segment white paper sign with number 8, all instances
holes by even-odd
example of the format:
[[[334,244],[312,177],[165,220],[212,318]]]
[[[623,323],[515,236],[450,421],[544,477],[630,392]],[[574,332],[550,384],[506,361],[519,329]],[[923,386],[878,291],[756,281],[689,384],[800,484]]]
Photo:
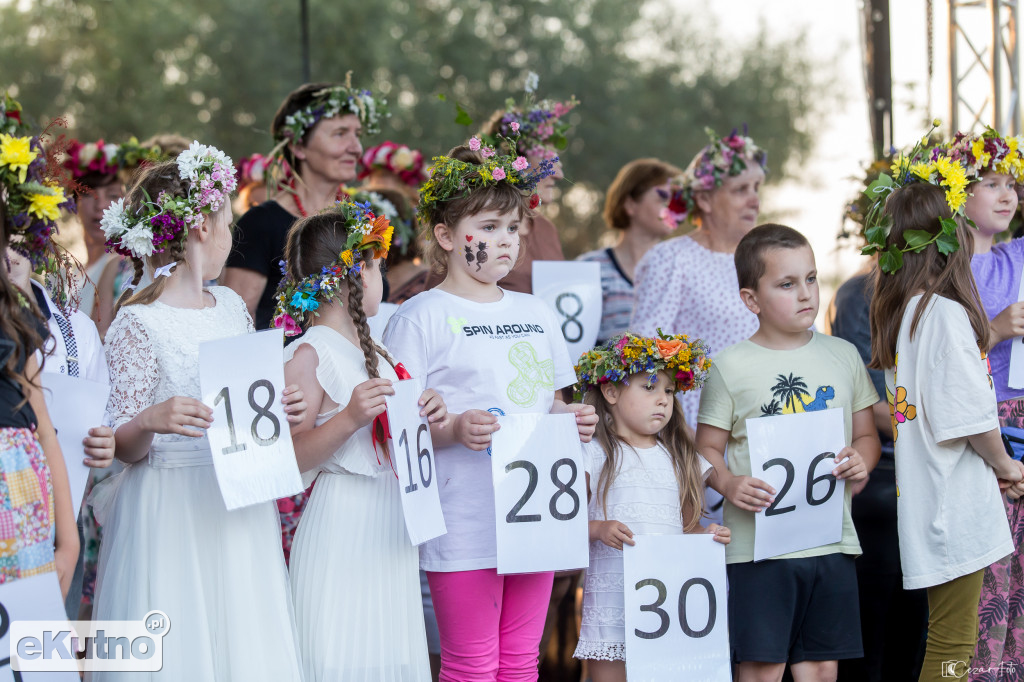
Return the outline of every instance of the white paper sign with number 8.
[[[589,562],[587,498],[582,452],[574,414],[514,414],[499,417],[500,428],[492,437],[492,474],[494,483],[497,532],[497,569],[499,574],[509,574],[569,570],[586,567]]]
[[[630,681],[647,681],[730,682],[732,678],[728,635],[726,578],[724,546],[706,534],[634,536],[635,546],[624,546],[625,635],[627,676]]]
[[[392,460],[397,475],[406,526],[412,544],[419,545],[429,540],[443,535],[447,532],[440,503],[432,443],[427,417],[421,417],[418,402],[424,390],[421,379],[413,378],[392,383],[395,393],[386,399],[388,417],[392,440],[390,444]]]
[[[200,378],[203,402],[214,411],[214,420],[207,432],[217,478],[226,506],[230,510],[297,494],[303,489],[287,421],[280,401],[284,386],[282,330],[277,329],[199,344]]]
[[[776,490],[775,500],[767,509],[755,515],[754,561],[837,542],[842,538],[845,482],[830,475],[837,463],[836,456],[845,446],[844,409],[838,408],[825,410],[750,419],[746,420],[752,476],[766,482]]]

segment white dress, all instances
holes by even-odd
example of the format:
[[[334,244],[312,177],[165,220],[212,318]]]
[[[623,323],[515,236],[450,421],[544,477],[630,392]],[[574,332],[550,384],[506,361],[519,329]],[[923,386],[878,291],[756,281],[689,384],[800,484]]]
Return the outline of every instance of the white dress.
[[[303,475],[307,486],[315,475],[316,481],[296,531],[290,559],[291,579],[304,673],[308,682],[431,682],[420,590],[417,548],[412,545],[405,528],[398,481],[381,448],[374,449],[369,424],[345,441],[319,468]],[[303,343],[312,347],[318,355],[317,381],[339,407],[316,418],[317,427],[345,408],[355,387],[368,379],[362,350],[327,326],[315,325],[285,349],[286,362]],[[396,381],[396,374],[385,358],[379,358],[379,376]]]
[[[276,504],[269,502],[230,511],[226,509],[216,479],[207,438],[157,434],[148,457],[98,485],[91,500],[103,530],[94,613],[96,620],[141,620],[151,609],[166,612],[171,625],[163,640],[163,670],[157,673],[91,673],[85,680],[178,680],[190,682],[250,682],[254,680],[302,680]],[[175,396],[200,398],[198,350],[202,342],[249,333],[253,328],[242,299],[227,287],[213,287],[216,305],[203,309],[180,309],[158,302],[121,308],[106,337],[112,389],[108,408],[115,430],[146,408]]]
[[[599,443],[593,441],[584,445],[587,472],[590,477],[590,502],[588,506],[589,521],[615,520],[626,524],[635,535],[673,535],[683,533],[678,487],[670,455],[660,443],[653,448],[635,449],[623,443],[619,469],[607,496],[607,518],[604,512],[599,480],[607,458]],[[623,553],[598,541],[590,542],[590,564],[585,577],[580,638],[573,657],[578,659],[601,660],[625,660],[625,625]],[[702,475],[706,478],[712,466],[700,457]]]

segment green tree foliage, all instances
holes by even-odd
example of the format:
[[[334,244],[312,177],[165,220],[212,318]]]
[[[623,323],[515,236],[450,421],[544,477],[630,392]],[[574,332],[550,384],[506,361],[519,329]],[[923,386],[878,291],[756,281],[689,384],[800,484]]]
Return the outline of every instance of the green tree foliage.
[[[768,150],[773,179],[779,178],[809,151],[811,124],[828,95],[829,68],[810,59],[801,40],[772,40],[763,28],[754,40],[739,44],[707,18],[686,14],[666,0],[521,0],[509,3],[490,0],[309,0],[313,80],[341,81],[351,69],[355,85],[369,84],[385,93],[395,113],[380,136],[420,147],[428,156],[443,152],[473,132],[454,123],[456,100],[480,123],[509,96],[518,96],[529,70],[541,74],[539,97],[565,98],[574,93],[583,104],[572,114],[576,127],[564,159],[567,182],[556,211],[568,255],[589,248],[603,228],[599,217],[604,191],[621,165],[638,156],[657,156],[683,167],[706,141],[706,125],[722,133],[747,122],[752,136]],[[75,135],[116,140],[170,130],[220,146],[234,157],[270,149],[269,123],[284,94],[300,83],[299,0],[149,0],[131,3],[108,0],[0,0],[0,87],[13,85],[26,108],[42,119],[70,113]]]

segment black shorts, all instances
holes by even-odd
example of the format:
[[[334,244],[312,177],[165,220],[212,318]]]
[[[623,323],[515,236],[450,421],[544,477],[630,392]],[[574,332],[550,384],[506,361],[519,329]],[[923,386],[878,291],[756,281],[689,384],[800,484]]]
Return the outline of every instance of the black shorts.
[[[730,642],[734,662],[795,663],[806,661],[827,661],[863,657],[855,560],[851,555],[836,553],[817,557],[771,560],[731,564],[727,566],[729,585],[728,607]]]

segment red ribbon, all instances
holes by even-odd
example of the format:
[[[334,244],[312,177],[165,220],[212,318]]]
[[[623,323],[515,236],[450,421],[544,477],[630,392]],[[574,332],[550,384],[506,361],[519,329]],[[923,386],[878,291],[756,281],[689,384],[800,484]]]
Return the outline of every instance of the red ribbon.
[[[384,441],[392,438],[388,417],[386,411],[374,418],[373,422],[372,433],[372,437],[373,445],[378,464],[379,466],[381,463],[377,449],[378,441],[383,448],[384,446]],[[405,380],[413,378],[400,362],[393,367],[399,380]],[[397,479],[397,472],[395,471],[393,462],[391,462],[391,467]],[[378,436],[378,425],[383,435],[381,439]]]

